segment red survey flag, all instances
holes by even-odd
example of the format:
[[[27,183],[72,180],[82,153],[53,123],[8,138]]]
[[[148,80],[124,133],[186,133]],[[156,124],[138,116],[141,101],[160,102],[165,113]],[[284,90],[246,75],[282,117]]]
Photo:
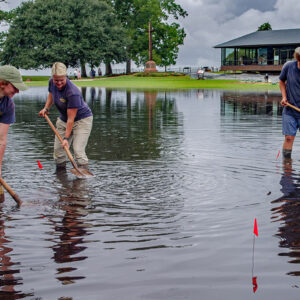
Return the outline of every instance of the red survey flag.
[[[253,291],[255,293],[258,287],[257,281],[257,277],[252,277]]]
[[[279,149],[277,156],[277,160],[280,154],[280,150]]]
[[[38,159],[37,161],[38,165],[41,170],[43,168],[40,162],[39,161]]]
[[[257,236],[258,236],[258,232],[257,223],[256,217],[254,223],[254,228],[253,233]]]

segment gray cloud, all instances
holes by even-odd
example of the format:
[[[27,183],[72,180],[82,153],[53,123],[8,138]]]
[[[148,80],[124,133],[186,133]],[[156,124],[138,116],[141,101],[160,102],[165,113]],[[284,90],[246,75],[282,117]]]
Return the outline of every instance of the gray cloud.
[[[223,1],[217,0],[204,0],[201,2],[206,5],[213,4],[211,3],[216,4],[224,6],[228,12],[235,16],[238,16],[242,14],[250,9],[254,9],[263,12],[274,10],[277,0],[250,0],[252,1],[246,0],[221,0]]]

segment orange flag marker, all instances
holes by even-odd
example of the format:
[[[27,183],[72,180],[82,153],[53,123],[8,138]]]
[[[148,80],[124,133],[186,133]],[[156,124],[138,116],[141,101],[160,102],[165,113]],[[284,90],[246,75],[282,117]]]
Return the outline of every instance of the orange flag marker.
[[[257,237],[258,235],[258,230],[256,217],[254,223],[254,228],[253,232]]]
[[[38,159],[37,161],[38,165],[41,170],[43,168],[40,162],[39,161]]]

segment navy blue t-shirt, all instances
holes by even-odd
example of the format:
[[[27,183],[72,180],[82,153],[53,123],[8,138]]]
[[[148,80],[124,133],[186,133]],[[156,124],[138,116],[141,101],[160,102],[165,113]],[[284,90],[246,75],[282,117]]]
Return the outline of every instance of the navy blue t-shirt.
[[[300,108],[300,70],[297,65],[297,61],[291,61],[284,64],[279,79],[286,83],[286,85],[287,99],[289,103],[299,108]],[[295,117],[300,118],[300,113],[289,107],[284,107],[284,113],[286,113],[294,116]]]
[[[54,85],[52,77],[49,81],[49,85],[48,90],[52,95],[53,100],[55,105],[60,113],[60,119],[66,123],[68,118],[67,115],[67,109],[76,108],[78,109],[77,114],[74,121],[77,121],[93,115],[89,107],[84,100],[80,91],[68,78],[66,81],[66,85],[61,91]]]
[[[15,105],[12,99],[6,96],[4,96],[4,97],[0,99],[0,123],[9,124],[11,124],[15,122]]]

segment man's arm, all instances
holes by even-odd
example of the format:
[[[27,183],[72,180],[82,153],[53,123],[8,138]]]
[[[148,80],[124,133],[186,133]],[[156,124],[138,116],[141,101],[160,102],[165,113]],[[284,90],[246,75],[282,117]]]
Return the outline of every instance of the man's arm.
[[[7,141],[7,137],[8,129],[10,125],[11,124],[0,123],[0,177],[2,177],[2,171],[1,173],[2,167],[2,162],[4,155],[6,147]]]
[[[285,82],[281,80],[279,80],[279,87],[282,95],[282,99],[280,103],[281,103],[282,106],[286,106],[288,101],[287,97],[286,88],[286,82]]]

